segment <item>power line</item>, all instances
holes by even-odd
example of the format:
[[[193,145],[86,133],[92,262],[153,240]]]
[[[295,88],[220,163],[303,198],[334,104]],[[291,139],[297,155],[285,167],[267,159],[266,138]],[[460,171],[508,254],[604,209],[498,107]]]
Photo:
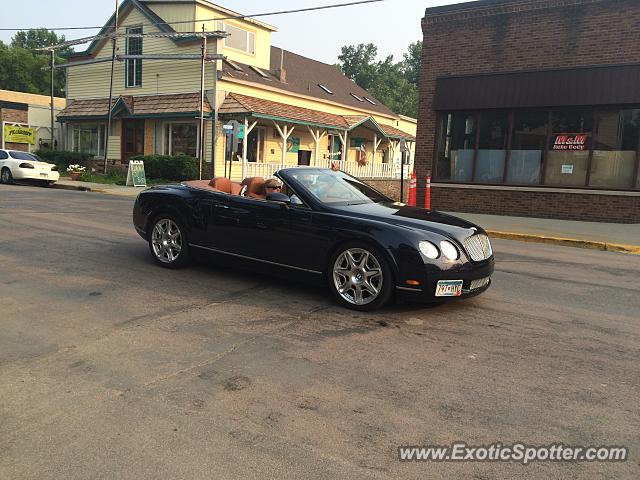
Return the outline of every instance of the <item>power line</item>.
[[[166,26],[190,23],[236,19],[245,19],[268,16],[314,11],[328,9],[365,4],[381,2],[386,0],[361,0],[351,2],[312,7],[297,9],[260,13],[249,15],[237,15],[233,16],[204,19],[169,22],[161,22],[144,24],[141,26],[157,26],[164,25]],[[100,26],[86,26],[64,27],[55,27],[51,28],[47,27],[11,28],[0,28],[0,31],[19,31],[43,29],[51,31],[76,30],[84,30],[101,29],[105,27],[109,27],[113,28],[113,25],[102,25]]]

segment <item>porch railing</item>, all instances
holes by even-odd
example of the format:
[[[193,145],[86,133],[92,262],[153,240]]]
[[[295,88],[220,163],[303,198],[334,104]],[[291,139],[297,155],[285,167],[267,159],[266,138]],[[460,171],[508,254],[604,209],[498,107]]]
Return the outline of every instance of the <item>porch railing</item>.
[[[400,178],[400,165],[389,163],[374,163],[370,162],[364,166],[356,162],[342,161],[333,161],[325,159],[319,159],[317,166],[321,168],[331,168],[332,163],[336,163],[340,170],[360,178],[396,179]],[[280,164],[274,163],[264,163],[248,162],[246,165],[246,177],[252,177],[257,176],[265,178],[273,176],[278,170],[282,168]],[[413,165],[405,165],[404,178],[408,178],[409,174],[413,169]],[[296,167],[287,165],[287,168]]]

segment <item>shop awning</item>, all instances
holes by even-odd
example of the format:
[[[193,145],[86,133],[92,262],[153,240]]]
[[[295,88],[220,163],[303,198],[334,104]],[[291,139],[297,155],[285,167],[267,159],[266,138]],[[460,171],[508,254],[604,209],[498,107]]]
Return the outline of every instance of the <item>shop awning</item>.
[[[200,92],[186,94],[158,95],[124,96],[114,98],[112,112],[114,118],[141,118],[196,117],[200,115]],[[68,122],[74,120],[92,120],[107,119],[109,98],[74,100],[56,117],[63,122]],[[205,97],[204,110],[205,116],[209,117],[212,110],[211,106]]]
[[[451,76],[441,77],[436,80],[436,92],[434,106],[436,110],[465,110],[511,108],[560,107],[633,104],[640,104],[640,65],[615,65],[583,68],[574,68],[478,75]]]
[[[293,124],[304,125],[334,130],[349,131],[361,126],[367,127],[377,131],[384,137],[411,140],[415,140],[413,136],[394,127],[378,123],[373,117],[365,115],[339,115],[254,97],[235,93],[229,93],[219,110],[219,117],[230,119],[245,117],[249,117]]]

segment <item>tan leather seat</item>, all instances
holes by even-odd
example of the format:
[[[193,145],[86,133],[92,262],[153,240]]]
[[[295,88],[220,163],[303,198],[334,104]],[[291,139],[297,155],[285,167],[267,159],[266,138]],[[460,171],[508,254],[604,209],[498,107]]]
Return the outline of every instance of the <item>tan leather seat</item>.
[[[246,183],[247,187],[245,194],[245,196],[252,197],[250,198],[266,199],[265,181],[263,177],[252,177],[247,179],[242,183]]]
[[[216,177],[209,182],[209,186],[219,191],[230,194],[234,195],[238,195],[243,187],[239,183],[233,182],[229,179],[225,177]]]
[[[225,177],[217,177],[212,179],[209,183],[210,186],[215,189],[222,192],[231,194],[232,189],[232,184],[231,180]]]

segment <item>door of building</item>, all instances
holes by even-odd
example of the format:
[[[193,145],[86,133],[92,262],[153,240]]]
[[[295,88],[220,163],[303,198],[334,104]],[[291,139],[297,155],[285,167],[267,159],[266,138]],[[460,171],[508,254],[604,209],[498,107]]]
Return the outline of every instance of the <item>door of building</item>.
[[[310,164],[311,155],[312,151],[303,150],[299,150],[298,153],[298,165],[309,166]]]
[[[124,119],[122,123],[122,159],[124,162],[128,162],[129,158],[136,155],[144,155],[144,135],[145,131],[144,124],[144,120],[130,120]]]

